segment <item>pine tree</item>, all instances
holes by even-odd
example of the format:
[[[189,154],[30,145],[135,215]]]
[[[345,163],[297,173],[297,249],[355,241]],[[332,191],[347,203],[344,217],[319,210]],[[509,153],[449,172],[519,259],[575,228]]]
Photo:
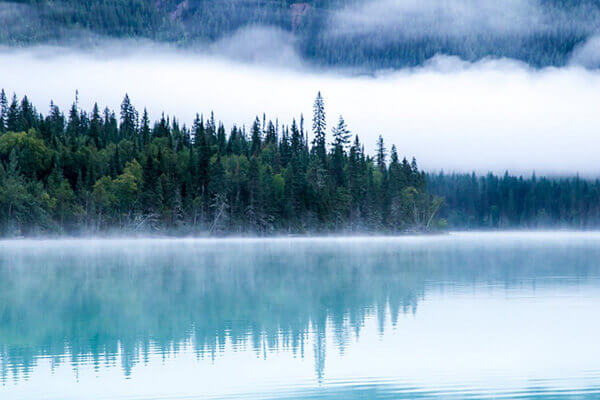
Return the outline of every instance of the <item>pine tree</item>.
[[[260,153],[261,149],[261,134],[260,121],[258,117],[256,117],[251,129],[251,155],[257,155]]]
[[[338,125],[332,129],[333,138],[332,161],[332,167],[333,175],[338,186],[345,186],[345,179],[344,168],[346,155],[345,150],[349,142],[351,135],[342,116],[339,117]]]
[[[226,151],[227,139],[224,125],[220,122],[217,131],[217,144],[219,151],[221,154],[225,154]]]
[[[80,132],[81,125],[80,120],[80,114],[78,108],[78,98],[76,95],[76,101],[72,105],[69,112],[67,123],[67,133],[68,139],[72,142],[75,138],[79,136]]]
[[[378,139],[377,144],[376,163],[380,170],[384,171],[386,167],[387,150],[385,147],[383,137],[380,135]]]
[[[314,102],[313,109],[313,150],[314,154],[320,159],[324,166],[326,163],[326,118],[324,101],[319,91]]]
[[[0,133],[3,133],[7,131],[8,108],[8,103],[5,91],[4,89],[1,89],[0,94]]]
[[[128,95],[126,94],[121,104],[120,121],[120,134],[122,138],[131,138],[135,136],[137,130],[138,120],[138,114],[131,102]]]
[[[36,126],[37,116],[37,112],[26,96],[24,96],[21,102],[20,125],[21,130],[26,131]]]
[[[111,142],[117,142],[119,138],[118,137],[118,130],[116,117],[113,111],[112,111],[107,108],[105,108],[103,115],[104,119],[103,126],[104,126],[103,141],[104,143]]]
[[[345,150],[348,144],[350,143],[351,133],[346,124],[342,116],[340,114],[338,125],[332,129],[333,138],[334,138],[332,145],[341,147]]]
[[[46,127],[48,130],[48,136],[52,143],[56,144],[57,140],[64,140],[65,118],[59,108],[51,100],[50,109],[50,115],[46,118],[47,122]]]
[[[100,139],[102,127],[102,118],[100,114],[99,108],[96,102],[93,107],[90,123],[90,132],[89,134],[90,138],[96,147],[100,147]]]
[[[7,130],[10,132],[15,132],[22,131],[21,120],[21,112],[19,103],[16,94],[14,94],[10,105],[8,109],[6,121]]]
[[[269,121],[267,127],[265,137],[265,141],[264,139],[265,144],[268,144],[277,143],[277,134],[276,129],[272,121]]]
[[[147,110],[145,107],[144,110],[141,121],[140,132],[140,139],[142,146],[148,143],[149,143],[151,134],[150,129],[150,122]]]

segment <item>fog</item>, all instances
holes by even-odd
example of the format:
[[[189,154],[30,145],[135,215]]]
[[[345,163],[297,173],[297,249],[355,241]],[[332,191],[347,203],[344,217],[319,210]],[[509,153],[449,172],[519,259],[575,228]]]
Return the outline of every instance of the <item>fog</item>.
[[[483,35],[489,38],[496,36],[511,35],[521,36],[539,33],[558,32],[574,32],[591,33],[597,26],[597,10],[586,6],[582,3],[576,7],[556,8],[548,5],[544,6],[537,0],[450,0],[371,0],[357,2],[334,12],[329,21],[329,34],[334,36],[362,35],[372,33],[380,33],[376,40],[380,43],[401,38],[430,37],[453,37],[460,36],[467,40],[469,35]]]
[[[312,101],[319,90],[324,94],[330,127],[342,113],[353,133],[359,134],[368,151],[372,151],[379,134],[383,135],[389,147],[395,143],[400,154],[416,158],[425,170],[499,172],[561,174],[591,175],[600,172],[597,150],[600,146],[600,73],[581,67],[593,59],[595,44],[589,45],[573,56],[573,64],[569,67],[534,70],[524,64],[506,59],[470,63],[446,56],[437,56],[421,67],[363,75],[337,70],[320,70],[304,66],[293,52],[289,37],[280,34],[279,47],[273,48],[268,59],[257,56],[272,32],[252,29],[250,37],[256,48],[240,55],[242,61],[233,60],[226,54],[240,54],[244,41],[227,38],[215,44],[212,52],[200,54],[159,45],[123,43],[92,52],[78,52],[62,48],[5,49],[0,52],[0,86],[20,96],[27,94],[41,112],[46,113],[51,99],[65,111],[73,101],[77,89],[81,106],[89,110],[95,101],[116,111],[126,91],[139,110],[146,107],[154,119],[163,111],[189,126],[196,112],[207,114],[211,111],[230,128],[233,123],[250,125],[255,116],[263,114],[284,124],[303,113],[307,122],[311,116]],[[280,57],[278,65],[274,67],[270,59]]]

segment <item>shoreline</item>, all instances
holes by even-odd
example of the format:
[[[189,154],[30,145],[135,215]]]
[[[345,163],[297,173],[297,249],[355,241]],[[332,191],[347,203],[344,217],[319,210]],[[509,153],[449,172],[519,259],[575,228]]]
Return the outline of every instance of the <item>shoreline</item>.
[[[517,240],[521,239],[546,239],[583,238],[600,240],[600,230],[578,230],[557,229],[553,230],[494,230],[452,231],[424,233],[410,233],[395,235],[376,234],[372,235],[361,234],[353,235],[342,235],[338,234],[326,235],[301,235],[243,236],[167,236],[163,235],[149,236],[106,235],[92,236],[19,237],[15,238],[0,238],[0,245],[22,243],[77,243],[86,242],[105,243],[142,242],[165,243],[207,243],[211,242],[232,243],[304,242],[389,242],[442,240],[507,239]]]

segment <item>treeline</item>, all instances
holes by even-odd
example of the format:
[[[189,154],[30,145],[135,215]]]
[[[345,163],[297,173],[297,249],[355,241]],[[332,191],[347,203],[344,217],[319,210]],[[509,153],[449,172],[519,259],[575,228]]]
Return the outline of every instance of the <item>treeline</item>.
[[[366,154],[357,135],[353,138],[342,117],[332,131],[331,139],[327,138],[324,101],[320,94],[315,99],[311,143],[302,117],[285,126],[257,117],[247,133],[245,127],[233,126],[228,133],[222,123],[217,123],[212,113],[206,119],[198,115],[190,128],[164,115],[152,125],[145,109],[140,115],[125,95],[118,116],[109,109],[100,110],[96,104],[90,112],[83,111],[76,100],[66,115],[53,103],[47,116],[41,115],[25,96],[19,101],[15,95],[9,103],[3,90],[0,94],[0,233],[4,235],[23,235],[57,233],[92,233],[114,231],[128,231],[188,234],[252,234],[326,232],[392,232],[431,229],[436,225],[435,214],[442,201],[427,194],[424,175],[413,161],[401,160],[394,145],[388,153],[381,137],[374,157]]]
[[[504,57],[518,59],[536,67],[567,65],[573,50],[600,30],[600,6],[596,0],[541,0],[531,5],[540,11],[539,26],[523,26],[513,30],[484,29],[469,31],[469,27],[457,26],[467,31],[461,34],[443,31],[437,23],[418,25],[419,18],[404,18],[391,30],[384,26],[370,31],[336,35],[335,30],[341,28],[332,23],[335,15],[344,7],[358,2],[347,0],[311,0],[303,1],[281,0],[151,0],[25,0],[8,2],[0,0],[0,44],[16,45],[77,43],[87,45],[99,42],[102,38],[137,39],[148,39],[184,46],[202,46],[232,34],[239,29],[250,26],[276,27],[294,34],[296,49],[307,62],[319,65],[356,67],[361,69],[396,68],[419,65],[437,54],[453,55],[468,60],[477,60],[487,57]],[[481,15],[482,24],[486,25],[488,16]]]
[[[480,176],[473,174],[440,174],[427,174],[427,187],[432,194],[444,197],[445,201],[440,210],[440,216],[446,219],[449,226],[457,228],[539,228],[558,227],[588,229],[600,227],[600,181],[582,179],[578,177],[564,178],[540,178],[533,175],[529,178],[511,176],[507,173],[502,176],[491,174]]]

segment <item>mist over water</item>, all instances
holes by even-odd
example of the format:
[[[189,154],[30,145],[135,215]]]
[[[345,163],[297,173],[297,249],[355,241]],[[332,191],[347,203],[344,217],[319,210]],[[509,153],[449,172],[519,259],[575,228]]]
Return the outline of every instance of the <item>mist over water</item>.
[[[9,397],[38,398],[42,390],[45,398],[137,398],[141,397],[198,398],[411,398],[485,397],[594,398],[600,389],[597,338],[600,328],[595,317],[600,296],[599,233],[548,233],[454,234],[434,237],[274,239],[1,241],[0,246],[0,391]]]
[[[600,398],[600,262],[600,232],[452,232],[436,236],[368,237],[296,237],[207,239],[133,238],[52,240],[0,240],[0,398],[15,399],[224,399],[453,399],[478,398],[590,400]],[[519,174],[600,176],[600,7],[595,0],[395,0],[319,1],[305,4],[247,0],[209,1],[202,0],[9,2],[0,0],[0,88],[27,98],[45,115],[52,100],[66,115],[77,94],[78,108],[90,111],[95,103],[118,112],[126,92],[139,112],[147,108],[153,121],[164,113],[189,127],[197,114],[248,129],[256,117],[273,120],[280,127],[302,119],[310,132],[313,101],[319,90],[324,96],[330,145],[332,128],[341,114],[371,155],[381,134],[389,151],[394,143],[401,157],[416,157],[420,170]],[[195,185],[184,185],[164,172],[181,164],[153,164],[152,144],[136,154],[137,163],[120,170],[119,148],[110,143],[110,169],[82,184],[83,170],[42,178],[33,171],[23,182],[13,152],[0,169],[0,200],[9,205],[7,234],[24,234],[28,216],[40,217],[26,207],[38,200],[63,226],[62,199],[73,208],[70,224],[101,226],[125,228],[139,216],[170,220],[174,228],[189,219],[202,231],[214,213],[210,234],[227,206],[227,195],[204,186],[208,178],[219,185],[222,174],[188,174]],[[519,187],[517,178],[503,186],[492,178],[479,182],[481,197],[476,205],[450,193],[469,192],[476,184],[467,175],[446,193],[458,211],[447,218],[463,226],[541,226],[552,217],[582,229],[596,222],[595,187],[575,178],[556,185],[544,179]],[[396,212],[402,204],[418,225],[417,203],[395,201],[413,192],[378,190],[389,186],[370,185],[375,193]],[[253,188],[231,215],[256,217]],[[279,175],[265,198],[280,196],[297,180]],[[138,192],[119,207],[105,192],[124,194]],[[310,226],[319,208],[310,206],[303,215],[289,208]],[[190,150],[186,171],[201,171],[190,160],[209,146]],[[337,182],[331,191],[340,205],[348,193]],[[417,182],[410,168],[400,189]],[[232,172],[245,157],[228,156]],[[319,173],[302,175],[302,181],[318,182]],[[183,188],[193,207],[181,208]],[[45,154],[66,154],[59,143]],[[53,171],[61,171],[60,157],[52,157]],[[210,154],[197,163],[213,169]],[[365,211],[382,208],[376,199]],[[12,203],[24,207],[12,216]],[[161,198],[156,207],[145,199]],[[211,210],[197,220],[196,211]],[[63,149],[83,138],[75,136]]]

